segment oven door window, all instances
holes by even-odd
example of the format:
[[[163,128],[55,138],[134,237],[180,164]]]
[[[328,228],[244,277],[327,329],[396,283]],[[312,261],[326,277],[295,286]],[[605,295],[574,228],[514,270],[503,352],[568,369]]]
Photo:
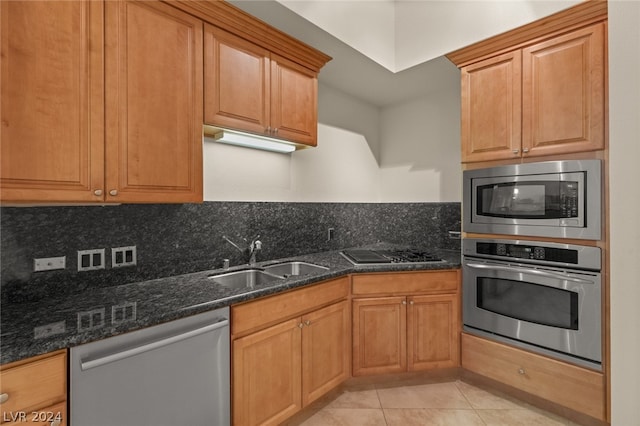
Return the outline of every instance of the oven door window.
[[[503,279],[478,277],[477,282],[477,307],[512,318],[533,323],[573,330],[578,330],[578,293],[532,283]]]
[[[578,182],[570,181],[544,181],[507,182],[482,185],[477,186],[477,215],[505,218],[534,219],[549,219],[572,218],[578,217]]]

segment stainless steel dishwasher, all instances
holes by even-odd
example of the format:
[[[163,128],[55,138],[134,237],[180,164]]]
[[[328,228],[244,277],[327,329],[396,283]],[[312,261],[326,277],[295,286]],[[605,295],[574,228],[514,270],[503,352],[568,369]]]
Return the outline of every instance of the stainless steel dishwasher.
[[[228,307],[71,348],[70,387],[70,426],[164,426],[189,425],[230,426],[230,396],[229,309]]]

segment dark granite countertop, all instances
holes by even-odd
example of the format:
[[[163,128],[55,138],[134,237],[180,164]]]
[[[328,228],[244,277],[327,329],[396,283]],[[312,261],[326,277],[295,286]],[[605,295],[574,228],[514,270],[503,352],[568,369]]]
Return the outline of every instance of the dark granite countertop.
[[[262,262],[255,266],[260,267],[292,260],[309,262],[327,267],[324,271],[302,276],[294,276],[260,285],[253,289],[234,289],[212,284],[208,276],[227,270],[212,270],[99,289],[89,289],[79,294],[59,296],[53,295],[37,302],[14,303],[3,303],[0,312],[0,363],[3,364],[60,349],[67,348],[226,306],[277,293],[352,273],[441,269],[454,269],[460,267],[460,252],[451,250],[428,250],[445,261],[425,264],[399,264],[354,266],[336,251],[324,252]],[[59,333],[46,337],[39,337],[40,330],[47,327],[58,329]],[[245,269],[248,265],[240,265],[227,271]]]

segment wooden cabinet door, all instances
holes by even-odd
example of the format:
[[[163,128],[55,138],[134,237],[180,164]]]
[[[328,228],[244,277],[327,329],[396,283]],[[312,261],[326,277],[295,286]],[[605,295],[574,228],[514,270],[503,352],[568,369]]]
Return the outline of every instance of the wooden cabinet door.
[[[202,91],[202,21],[161,2],[119,0],[106,2],[106,165],[106,199],[110,202],[202,202]]]
[[[302,336],[302,399],[304,407],[338,385],[350,377],[351,325],[349,304],[346,300],[302,316],[302,321],[304,325]]]
[[[523,124],[522,137],[524,155],[535,156],[586,151],[604,149],[604,66],[604,24],[600,23],[596,25],[523,49]]]
[[[519,158],[521,145],[521,51],[514,51],[461,68],[461,124],[462,162],[470,162]]]
[[[1,47],[0,60],[0,88],[1,92],[0,123],[0,201],[89,202],[103,200],[102,192],[104,177],[104,140],[103,25],[103,3],[94,1],[1,1],[0,6]]]
[[[204,118],[206,124],[247,131],[258,134],[267,134],[270,123],[270,70],[269,51],[216,27],[206,24],[205,28],[204,53],[204,82],[205,86],[204,105]]]
[[[234,425],[240,426],[251,425],[277,425],[301,409],[301,322],[299,317],[279,324],[233,341],[233,413]]]
[[[406,297],[382,297],[378,298],[353,299],[353,375],[358,376],[362,375],[401,372],[406,370]]]
[[[421,370],[439,368],[455,367],[459,366],[460,352],[459,342],[460,338],[459,309],[459,298],[455,295],[414,296],[409,299],[407,327],[408,341],[408,370]]]
[[[277,55],[272,54],[271,69],[271,128],[276,137],[291,141],[313,146],[317,145],[317,77],[316,73]]]

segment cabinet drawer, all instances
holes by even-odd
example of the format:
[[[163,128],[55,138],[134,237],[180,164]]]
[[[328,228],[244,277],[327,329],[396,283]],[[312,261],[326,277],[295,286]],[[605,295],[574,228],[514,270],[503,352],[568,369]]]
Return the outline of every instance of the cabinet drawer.
[[[67,406],[66,401],[49,407],[38,409],[38,410],[14,412],[14,418],[7,419],[16,421],[5,425],[9,426],[67,426]]]
[[[462,366],[466,369],[569,408],[603,421],[605,417],[605,395],[603,374],[590,370],[527,352],[504,344],[493,342],[463,333],[462,340]]]
[[[11,420],[11,414],[23,411],[29,412],[66,400],[66,352],[62,352],[50,357],[41,358],[34,361],[7,368],[0,371],[0,393],[8,394],[8,400],[1,405],[2,420]]]
[[[352,278],[352,291],[354,295],[406,294],[425,293],[456,293],[459,285],[459,271],[455,270],[437,271],[403,272],[367,274],[354,275]]]
[[[316,308],[347,297],[349,293],[349,277],[342,277],[337,279],[322,282],[316,285],[253,301],[232,307],[232,321],[231,330],[234,337],[274,324],[281,321],[310,311]]]

